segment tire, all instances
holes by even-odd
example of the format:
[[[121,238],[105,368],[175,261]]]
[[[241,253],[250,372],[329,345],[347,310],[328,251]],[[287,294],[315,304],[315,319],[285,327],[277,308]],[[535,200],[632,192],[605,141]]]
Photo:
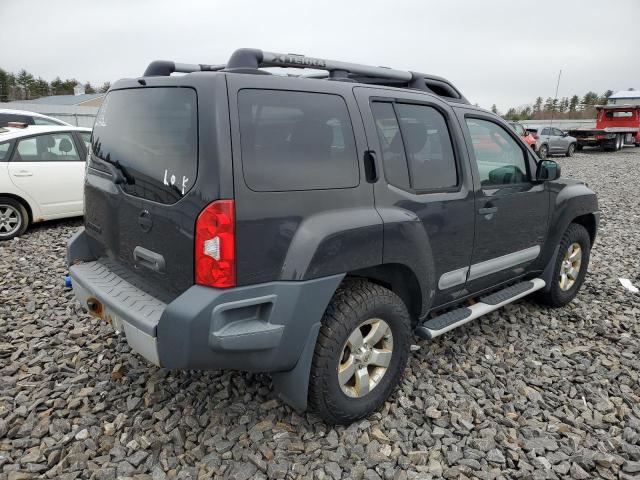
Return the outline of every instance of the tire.
[[[11,239],[24,233],[28,226],[29,222],[29,216],[23,204],[13,198],[0,196],[0,241],[3,241]]]
[[[539,302],[555,308],[564,306],[575,298],[585,278],[588,267],[590,255],[591,242],[589,234],[583,226],[578,224],[572,223],[568,227],[563,236],[560,243],[552,277],[552,283],[549,289],[544,289],[536,293],[536,298]],[[565,256],[575,244],[580,247],[579,260],[580,263],[572,284],[565,283],[564,288],[561,286],[563,269],[567,257]]]
[[[566,153],[565,152],[566,157],[573,157],[576,149],[576,145],[577,144],[573,143],[569,145],[569,146]]]
[[[548,157],[548,146],[546,145],[541,145],[539,149],[538,150],[538,154],[539,158],[544,160],[545,159]]]
[[[406,306],[398,296],[386,288],[363,280],[346,280],[334,295],[323,317],[313,357],[310,375],[308,399],[310,408],[318,414],[329,424],[347,424],[357,420],[380,408],[398,385],[406,366],[410,348],[411,322]],[[390,352],[390,356],[385,354],[388,363],[384,373],[376,363],[366,364],[367,360],[375,358],[373,352]],[[367,382],[359,385],[369,385],[369,380],[377,382],[368,389],[361,390],[356,379],[360,372],[366,372]],[[364,350],[351,350],[351,346],[356,346],[361,339]],[[374,347],[367,358],[367,338]],[[343,378],[339,380],[338,371],[343,365]],[[380,340],[375,340],[386,331]],[[358,329],[361,336],[356,335]]]
[[[576,145],[576,150],[578,151],[582,151],[584,147],[583,145],[579,144]]]

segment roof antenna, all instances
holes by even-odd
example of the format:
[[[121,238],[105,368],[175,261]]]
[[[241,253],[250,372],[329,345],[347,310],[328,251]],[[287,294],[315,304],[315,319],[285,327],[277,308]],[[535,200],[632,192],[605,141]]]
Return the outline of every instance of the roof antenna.
[[[562,72],[562,69],[560,69],[558,77],[556,89],[555,93],[554,104],[552,107],[551,114],[551,118],[549,126],[550,130],[551,129],[553,122],[555,110],[556,105],[557,107],[557,102],[559,86]]]

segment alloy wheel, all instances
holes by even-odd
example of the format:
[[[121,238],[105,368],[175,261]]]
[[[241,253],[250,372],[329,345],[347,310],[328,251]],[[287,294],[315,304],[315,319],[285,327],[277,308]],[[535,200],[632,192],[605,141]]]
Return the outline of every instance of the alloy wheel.
[[[19,211],[11,205],[4,204],[0,204],[0,237],[7,237],[13,235],[21,228],[22,220]]]
[[[351,333],[343,347],[337,369],[338,380],[343,393],[350,397],[359,398],[366,395],[378,385],[386,373],[390,364],[393,353],[393,335],[387,322],[377,317],[363,322]]]
[[[571,289],[576,282],[581,267],[582,257],[582,249],[578,243],[574,242],[569,246],[564,255],[561,265],[559,279],[559,286],[561,290],[566,291]]]

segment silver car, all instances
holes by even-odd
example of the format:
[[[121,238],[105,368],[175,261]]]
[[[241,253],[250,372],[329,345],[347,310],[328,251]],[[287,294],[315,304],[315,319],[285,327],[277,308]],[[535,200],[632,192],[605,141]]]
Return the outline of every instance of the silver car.
[[[577,144],[577,139],[571,136],[557,128],[545,126],[528,126],[527,129],[533,136],[536,140],[536,151],[541,159],[547,158],[549,156],[555,154],[563,154],[569,157],[573,156],[575,152]]]

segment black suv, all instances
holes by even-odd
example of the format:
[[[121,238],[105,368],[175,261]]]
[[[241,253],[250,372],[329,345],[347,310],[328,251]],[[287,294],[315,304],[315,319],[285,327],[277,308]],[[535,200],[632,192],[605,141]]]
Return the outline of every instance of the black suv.
[[[471,105],[449,81],[430,75],[250,49],[236,50],[226,65],[191,65],[162,61],[151,63],[142,77],[117,81],[110,90],[95,121],[85,187],[85,228],[69,241],[68,260],[75,293],[82,305],[123,332],[130,347],[156,365],[173,369],[234,369],[271,373],[275,389],[284,400],[301,411],[309,405],[329,423],[347,423],[379,408],[396,387],[405,367],[413,333],[429,340],[530,293],[554,307],[572,301],[584,279],[599,220],[596,195],[581,181],[559,178],[560,168],[554,161],[542,161],[501,118]],[[263,67],[313,68],[327,73],[273,74]]]

